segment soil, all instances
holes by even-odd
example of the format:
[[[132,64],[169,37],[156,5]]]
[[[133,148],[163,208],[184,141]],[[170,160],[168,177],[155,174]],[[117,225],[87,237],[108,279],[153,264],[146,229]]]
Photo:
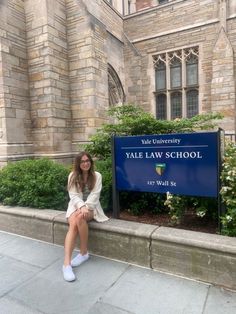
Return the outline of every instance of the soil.
[[[141,215],[137,216],[131,214],[130,212],[124,210],[120,212],[120,219],[130,221],[132,221],[149,224],[161,226],[171,227],[175,228],[195,231],[216,234],[218,233],[218,225],[217,221],[215,221],[206,217],[201,218],[197,216],[194,212],[188,211],[183,218],[179,225],[172,226],[170,219],[169,214],[155,214],[145,213]]]

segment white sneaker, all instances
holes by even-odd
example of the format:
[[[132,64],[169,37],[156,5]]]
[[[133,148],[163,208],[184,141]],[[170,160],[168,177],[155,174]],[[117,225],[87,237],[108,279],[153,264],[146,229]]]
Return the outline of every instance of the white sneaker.
[[[89,259],[89,255],[88,253],[84,255],[82,255],[79,253],[78,255],[71,260],[71,266],[74,267],[81,265],[81,264]]]
[[[63,269],[62,267],[63,272],[63,276],[65,280],[70,282],[75,280],[76,278],[73,272],[71,265],[65,266],[63,264]]]

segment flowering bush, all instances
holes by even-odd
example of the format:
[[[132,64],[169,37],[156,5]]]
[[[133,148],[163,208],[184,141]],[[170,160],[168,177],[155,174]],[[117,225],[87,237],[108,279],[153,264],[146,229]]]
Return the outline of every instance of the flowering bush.
[[[164,205],[168,207],[171,220],[171,223],[174,225],[179,224],[183,215],[185,211],[186,205],[185,197],[177,196],[179,195],[174,195],[169,192],[167,192],[166,195],[166,200],[164,203]]]
[[[221,177],[222,183],[222,187],[220,191],[225,208],[225,213],[220,217],[222,225],[221,234],[229,236],[236,236],[236,145],[230,141],[226,146],[224,158],[222,166]],[[167,193],[167,198],[165,204],[168,208],[173,224],[178,224],[181,220],[187,208],[191,208],[195,210],[196,214],[201,218],[207,215],[216,218],[217,208],[216,204],[213,199],[207,198],[203,198],[197,197],[188,199],[186,196],[182,196],[174,195]]]
[[[205,197],[201,197],[183,196],[175,195],[168,192],[166,194],[166,200],[163,204],[168,207],[172,225],[176,225],[180,223],[183,218],[185,213],[190,210],[195,212],[199,218],[205,218],[203,217],[209,218],[215,220],[217,219],[217,201],[215,198]]]
[[[222,187],[220,192],[224,203],[226,208],[225,214],[221,217],[222,227],[222,234],[230,236],[236,236],[236,146],[231,141],[226,147],[224,159],[222,167],[221,177],[222,181]]]

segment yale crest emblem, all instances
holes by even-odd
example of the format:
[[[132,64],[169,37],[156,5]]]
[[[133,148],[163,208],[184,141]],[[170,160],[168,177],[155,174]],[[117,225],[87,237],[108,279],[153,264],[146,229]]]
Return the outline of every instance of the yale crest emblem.
[[[161,176],[162,174],[163,176],[163,172],[164,173],[166,168],[166,164],[164,163],[157,163],[155,166],[155,167],[157,174]]]

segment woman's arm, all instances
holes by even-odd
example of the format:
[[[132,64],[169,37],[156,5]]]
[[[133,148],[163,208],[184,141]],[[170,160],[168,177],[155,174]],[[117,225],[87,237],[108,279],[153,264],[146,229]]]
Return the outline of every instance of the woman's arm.
[[[77,209],[81,208],[81,207],[85,206],[85,203],[82,198],[82,193],[78,193],[75,186],[71,186],[69,184],[72,174],[71,172],[68,178],[68,186],[70,186],[70,187],[68,191],[70,199],[71,205],[75,207]]]
[[[102,187],[102,177],[100,173],[96,172],[95,171],[96,177],[96,182],[94,187],[88,196],[87,201],[86,199],[85,203],[89,208],[90,209],[95,209],[99,201],[100,197],[100,195]]]

